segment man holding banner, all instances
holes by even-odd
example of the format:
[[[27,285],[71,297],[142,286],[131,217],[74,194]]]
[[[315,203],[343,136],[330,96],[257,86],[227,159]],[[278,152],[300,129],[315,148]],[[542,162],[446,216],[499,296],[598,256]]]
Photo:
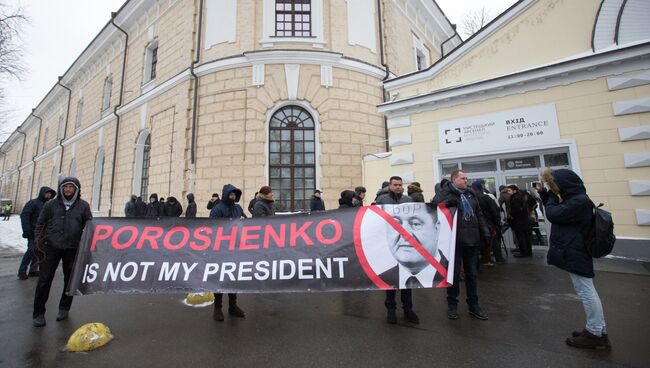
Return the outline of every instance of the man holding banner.
[[[392,176],[389,181],[388,192],[379,196],[376,201],[377,205],[399,204],[404,203],[413,202],[409,196],[403,194],[404,190],[401,176]],[[413,312],[412,297],[412,292],[410,288],[405,288],[400,291],[400,297],[404,311],[404,316],[407,321],[415,324],[419,324],[419,317]],[[397,323],[396,310],[396,290],[386,290],[386,294],[385,305],[387,309],[387,319],[388,323],[393,324]],[[391,249],[395,258],[397,259],[399,264],[404,264],[400,260],[401,256],[399,254],[401,251],[399,245],[393,245]],[[399,243],[399,237],[396,243]]]
[[[241,190],[230,184],[226,184],[223,188],[221,201],[213,207],[210,213],[210,218],[224,218],[238,220],[244,217],[244,212],[241,206],[237,203],[240,199],[242,194]],[[245,312],[237,306],[237,293],[228,293],[229,303],[228,313],[232,316],[243,318],[245,317]],[[222,307],[223,293],[218,293],[214,292],[214,304],[213,319],[223,322],[224,318],[222,311]]]
[[[33,316],[33,324],[36,328],[45,326],[45,306],[49,296],[50,288],[60,261],[63,263],[64,281],[64,289],[59,304],[59,311],[56,317],[57,321],[66,320],[74,297],[66,294],[72,275],[74,262],[85,225],[92,217],[89,204],[81,199],[80,184],[77,178],[69,177],[63,179],[59,187],[56,199],[50,200],[45,204],[37,222],[35,231],[37,255],[41,263],[39,277],[35,293]]]
[[[468,188],[468,176],[460,170],[454,170],[451,175],[451,181],[443,179],[440,185],[440,190],[436,194],[432,203],[437,206],[442,203],[447,207],[456,208],[457,213],[456,246],[455,251],[454,280],[458,280],[462,262],[464,268],[467,300],[470,315],[480,320],[487,320],[488,316],[481,310],[478,300],[477,279],[480,245],[482,236],[485,240],[490,238],[490,233],[477,199],[471,188]],[[460,291],[459,282],[454,282],[452,286],[447,289],[448,318],[454,320],[458,318],[457,308]]]

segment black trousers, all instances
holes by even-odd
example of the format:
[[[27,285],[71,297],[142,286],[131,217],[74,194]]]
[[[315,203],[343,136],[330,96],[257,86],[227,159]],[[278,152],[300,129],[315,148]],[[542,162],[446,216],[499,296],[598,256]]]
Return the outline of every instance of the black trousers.
[[[412,304],[412,289],[400,289],[400,297],[402,304],[404,310],[412,310],[413,305]],[[390,310],[395,310],[397,305],[396,304],[396,290],[386,290],[386,294],[385,303],[386,308]]]
[[[460,246],[455,248],[454,273],[453,285],[447,288],[447,300],[448,306],[457,306],[460,293],[460,286],[459,277],[461,269],[461,261],[463,266],[465,276],[464,280],[466,287],[466,302],[470,307],[474,307],[478,306],[478,293],[477,280],[479,257],[480,247],[478,246]]]
[[[59,310],[70,310],[73,299],[71,296],[65,294],[69,284],[77,251],[77,248],[71,248],[61,249],[45,246],[35,249],[40,262],[40,269],[38,282],[36,288],[34,301],[33,318],[45,313],[46,309],[45,307],[49,296],[51,286],[60,261],[62,260],[64,276],[64,286],[59,304]]]
[[[513,230],[514,234],[517,240],[518,246],[522,255],[528,256],[532,255],[532,243],[530,229],[524,230]]]

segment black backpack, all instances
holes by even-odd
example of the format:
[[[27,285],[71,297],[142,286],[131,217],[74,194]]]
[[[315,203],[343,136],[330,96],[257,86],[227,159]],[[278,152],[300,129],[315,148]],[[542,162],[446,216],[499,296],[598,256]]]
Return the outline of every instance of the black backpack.
[[[614,225],[611,213],[601,208],[604,205],[601,203],[597,206],[591,201],[593,208],[593,215],[591,227],[588,232],[585,238],[585,246],[588,253],[594,258],[600,258],[610,253],[614,246],[616,239],[614,232]]]

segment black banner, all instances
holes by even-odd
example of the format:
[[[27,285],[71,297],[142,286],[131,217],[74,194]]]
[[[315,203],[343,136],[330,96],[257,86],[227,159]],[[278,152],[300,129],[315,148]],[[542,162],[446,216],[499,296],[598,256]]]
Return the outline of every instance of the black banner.
[[[173,218],[149,219],[117,218],[96,218],[87,224],[78,252],[69,289],[69,294],[125,293],[205,292],[209,291],[251,293],[362,290],[405,288],[407,277],[416,276],[421,283],[408,287],[447,287],[453,282],[453,264],[455,229],[452,213],[442,206],[435,211],[428,211],[424,203],[408,203],[399,205],[375,206],[302,214],[235,220],[201,218],[195,219]]]

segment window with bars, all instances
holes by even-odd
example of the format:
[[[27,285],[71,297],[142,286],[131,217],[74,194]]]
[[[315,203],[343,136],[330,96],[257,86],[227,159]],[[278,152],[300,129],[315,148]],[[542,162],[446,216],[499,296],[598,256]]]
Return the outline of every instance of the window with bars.
[[[155,79],[157,74],[158,43],[158,41],[153,41],[147,45],[145,52],[145,61],[144,72],[143,85]]]
[[[150,80],[152,80],[156,78],[157,57],[158,46],[157,48],[157,46],[151,50],[151,63]]]
[[[312,16],[311,11],[311,0],[276,0],[275,9],[275,26],[275,36],[282,37],[312,37],[311,20]]]
[[[146,138],[145,145],[143,148],[142,164],[141,187],[141,196],[145,202],[148,200],[148,192],[149,176],[150,160],[151,138],[151,134]]]
[[[312,116],[304,109],[297,106],[286,106],[277,111],[271,119],[269,133],[269,170],[270,184],[274,191],[279,209],[283,211],[295,211],[308,210],[310,198],[316,186],[315,177],[315,126]]]

